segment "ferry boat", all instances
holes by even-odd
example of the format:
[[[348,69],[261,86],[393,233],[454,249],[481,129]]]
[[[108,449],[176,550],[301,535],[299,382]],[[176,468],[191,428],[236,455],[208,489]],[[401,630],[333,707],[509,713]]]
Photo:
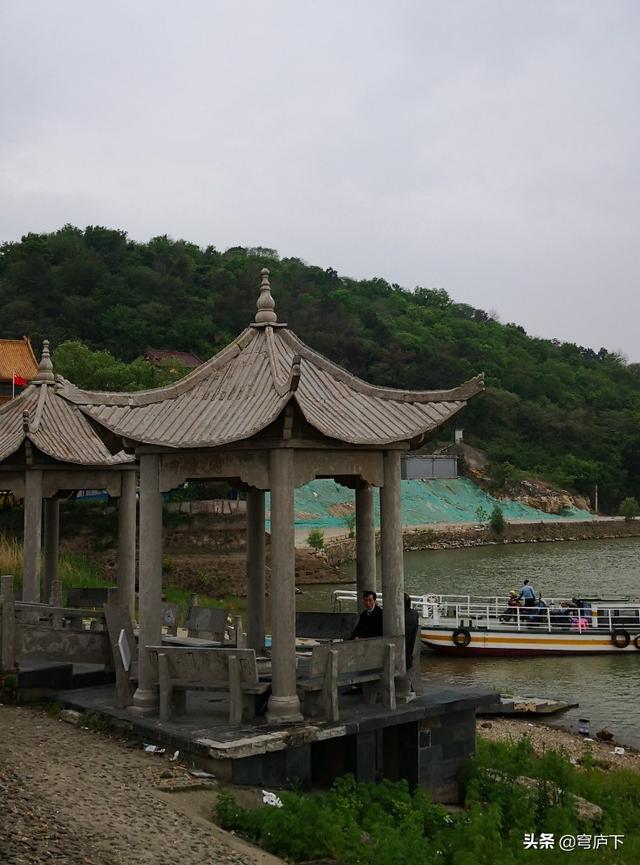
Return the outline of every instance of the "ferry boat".
[[[627,598],[551,598],[539,607],[509,606],[506,597],[444,594],[430,594],[422,596],[411,595],[412,605],[420,614],[421,637],[423,645],[438,653],[461,656],[523,656],[591,654],[637,652],[640,658],[640,601]],[[338,591],[334,593],[334,605],[340,605],[342,601],[356,600],[356,592]]]

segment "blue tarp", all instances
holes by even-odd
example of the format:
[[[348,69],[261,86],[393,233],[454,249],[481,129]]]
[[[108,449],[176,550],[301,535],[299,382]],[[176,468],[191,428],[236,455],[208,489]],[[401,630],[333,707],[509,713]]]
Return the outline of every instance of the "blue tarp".
[[[404,526],[415,526],[442,523],[475,523],[479,522],[478,509],[482,508],[488,518],[495,504],[500,506],[507,521],[512,520],[538,521],[545,520],[588,520],[592,518],[589,512],[571,508],[559,515],[551,515],[518,502],[506,499],[495,499],[467,479],[461,478],[453,480],[412,480],[402,481],[402,521]],[[295,526],[312,528],[347,527],[345,516],[354,512],[355,495],[353,491],[338,484],[332,480],[315,480],[295,491]],[[379,495],[374,496],[376,526],[379,527]],[[270,507],[269,495],[267,494],[267,512]]]

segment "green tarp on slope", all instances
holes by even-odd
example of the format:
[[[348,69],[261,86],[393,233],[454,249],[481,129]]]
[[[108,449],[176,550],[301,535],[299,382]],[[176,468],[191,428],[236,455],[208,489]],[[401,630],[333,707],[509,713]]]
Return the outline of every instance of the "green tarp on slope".
[[[540,521],[545,520],[591,520],[591,513],[572,508],[561,515],[550,515],[515,501],[493,498],[467,479],[461,478],[453,480],[414,480],[402,481],[402,521],[404,526],[414,526],[441,523],[478,523],[477,508],[482,507],[488,516],[496,503],[501,507],[506,520]],[[343,513],[353,513],[354,492],[330,480],[315,480],[295,491],[295,506],[296,526],[313,528],[347,527]],[[379,527],[379,495],[374,496],[376,526]],[[269,512],[270,502],[267,494],[266,508]]]

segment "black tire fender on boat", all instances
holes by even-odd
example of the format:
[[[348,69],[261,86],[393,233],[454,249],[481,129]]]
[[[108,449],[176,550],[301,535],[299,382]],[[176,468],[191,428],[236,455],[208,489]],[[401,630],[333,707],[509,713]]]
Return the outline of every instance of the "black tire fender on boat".
[[[624,649],[629,645],[631,639],[629,633],[625,630],[621,629],[617,629],[612,631],[611,636],[611,641],[613,645],[617,648]],[[637,646],[638,648],[637,644],[633,643]]]
[[[639,634],[635,636],[634,641],[634,645],[636,649],[640,650],[640,634]]]
[[[470,644],[471,640],[471,636],[470,631],[466,628],[457,628],[452,634],[452,641],[456,647],[461,648],[465,648]]]

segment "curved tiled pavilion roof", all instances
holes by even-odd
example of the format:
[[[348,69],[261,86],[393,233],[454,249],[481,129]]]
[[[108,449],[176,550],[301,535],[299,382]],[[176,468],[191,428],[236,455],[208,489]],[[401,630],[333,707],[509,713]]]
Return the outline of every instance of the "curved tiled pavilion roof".
[[[223,350],[174,385],[133,393],[103,393],[83,391],[64,381],[57,389],[59,394],[115,434],[137,442],[173,448],[211,448],[247,439],[269,426],[292,400],[308,423],[326,437],[348,444],[382,446],[401,441],[414,441],[440,427],[465,406],[467,400],[485,388],[482,375],[450,390],[408,391],[370,385],[306,346],[285,324],[278,323],[269,283],[269,271],[263,268],[261,289],[256,320]]]
[[[27,440],[41,452],[56,461],[90,467],[116,466],[134,461],[134,457],[121,452],[112,454],[89,420],[78,407],[62,398],[58,393],[49,352],[49,343],[45,340],[37,375],[19,396],[0,407],[0,463],[16,453]]]

